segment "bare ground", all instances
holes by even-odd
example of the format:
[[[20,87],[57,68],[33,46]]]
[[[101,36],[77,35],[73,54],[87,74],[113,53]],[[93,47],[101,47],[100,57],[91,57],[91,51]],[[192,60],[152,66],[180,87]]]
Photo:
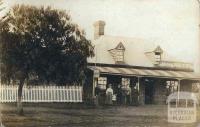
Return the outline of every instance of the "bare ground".
[[[62,105],[58,103],[56,104],[36,105],[25,105],[24,110],[25,116],[20,116],[16,115],[16,109],[15,104],[1,104],[2,116],[2,120],[3,124],[7,127],[196,127],[200,126],[200,114],[198,109],[197,123],[191,124],[171,124],[167,122],[167,105],[151,105],[135,107],[136,106],[120,106],[93,108],[71,108],[63,106],[59,106]],[[62,104],[65,105],[67,104]]]

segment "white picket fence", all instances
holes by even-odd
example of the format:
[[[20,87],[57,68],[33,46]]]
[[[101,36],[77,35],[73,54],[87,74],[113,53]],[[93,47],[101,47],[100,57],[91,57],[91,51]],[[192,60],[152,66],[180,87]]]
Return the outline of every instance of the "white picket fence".
[[[22,101],[25,102],[82,102],[82,86],[47,86],[43,85],[45,86],[24,86],[23,88],[22,97]],[[18,86],[16,85],[0,85],[0,103],[9,102],[16,102],[17,100],[18,90]]]

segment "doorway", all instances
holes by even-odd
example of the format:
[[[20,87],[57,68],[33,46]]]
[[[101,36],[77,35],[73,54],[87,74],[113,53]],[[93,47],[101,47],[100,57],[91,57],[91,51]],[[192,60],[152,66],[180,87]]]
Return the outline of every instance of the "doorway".
[[[145,79],[144,83],[145,87],[145,104],[153,104],[154,98],[153,100],[154,92],[154,80],[150,79]]]

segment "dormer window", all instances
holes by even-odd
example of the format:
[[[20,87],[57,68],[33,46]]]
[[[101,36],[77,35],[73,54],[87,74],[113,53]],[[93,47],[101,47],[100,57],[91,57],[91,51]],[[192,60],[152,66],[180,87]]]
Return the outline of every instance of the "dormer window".
[[[121,41],[114,49],[108,50],[112,56],[115,61],[116,64],[124,64],[124,54],[125,48],[122,43]]]
[[[115,57],[116,61],[124,61],[124,52],[121,50],[117,50],[116,53],[116,59]]]
[[[161,61],[161,53],[159,52],[155,52],[155,61],[159,61],[157,62]]]
[[[162,59],[162,55],[163,51],[160,46],[157,46],[155,50],[153,51],[154,53],[155,59],[155,63],[156,65],[160,63]]]

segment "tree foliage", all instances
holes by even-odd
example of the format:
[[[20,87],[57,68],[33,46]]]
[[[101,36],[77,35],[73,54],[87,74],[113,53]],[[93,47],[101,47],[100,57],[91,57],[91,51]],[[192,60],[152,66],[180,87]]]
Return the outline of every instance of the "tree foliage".
[[[40,82],[51,83],[62,85],[69,83],[81,82],[82,79],[84,79],[84,70],[86,69],[87,61],[86,62],[87,57],[93,56],[93,48],[90,41],[86,39],[83,33],[76,24],[73,23],[69,15],[65,11],[52,9],[49,7],[46,8],[42,7],[38,8],[33,6],[20,5],[16,5],[6,14],[7,19],[1,22],[1,26],[0,35],[1,43],[2,75],[2,82],[8,84],[12,81],[19,81],[23,82],[32,80],[32,79],[36,80]]]
[[[73,23],[69,15],[65,11],[52,9],[49,7],[46,8],[42,7],[38,8],[33,6],[20,5],[16,5],[6,14],[4,19],[0,21],[1,30],[0,28],[1,66],[1,82],[6,84],[10,84],[12,82],[19,85],[18,90],[18,101],[17,105],[19,114],[22,115],[23,111],[21,100],[23,86],[25,82],[30,83],[30,81],[38,81],[39,83],[46,84],[52,83],[60,85],[64,85],[68,83],[79,83],[85,78],[84,71],[86,69],[87,61],[87,57],[93,56],[93,48],[90,41],[86,39],[83,33],[79,28],[77,24]]]
[[[5,7],[3,7],[3,0],[0,0],[0,10],[1,12],[4,8],[5,10]]]

